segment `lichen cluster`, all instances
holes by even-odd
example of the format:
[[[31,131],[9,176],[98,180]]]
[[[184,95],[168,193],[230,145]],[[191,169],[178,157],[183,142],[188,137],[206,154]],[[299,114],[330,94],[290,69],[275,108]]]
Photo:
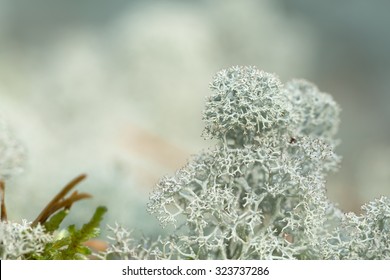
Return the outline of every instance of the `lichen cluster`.
[[[275,75],[263,72],[254,67],[236,67],[219,71],[210,85],[213,94],[207,98],[203,117],[205,124],[204,137],[218,140],[215,146],[196,155],[174,175],[162,178],[150,196],[148,211],[156,216],[163,227],[173,225],[172,235],[165,239],[147,242],[146,246],[131,242],[131,250],[117,251],[121,258],[193,259],[357,259],[390,258],[389,237],[382,232],[388,228],[390,213],[388,201],[384,198],[364,206],[366,215],[344,214],[326,197],[325,178],[329,171],[336,170],[341,158],[333,152],[338,140],[334,138],[338,128],[340,108],[330,95],[321,92],[312,84],[303,80],[294,80],[283,85]],[[117,236],[116,240],[118,245],[122,239]]]

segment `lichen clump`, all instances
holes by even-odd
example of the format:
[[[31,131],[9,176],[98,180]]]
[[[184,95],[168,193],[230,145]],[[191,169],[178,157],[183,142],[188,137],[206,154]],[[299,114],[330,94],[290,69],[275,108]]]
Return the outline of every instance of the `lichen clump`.
[[[303,80],[294,80],[283,85],[275,75],[264,72],[254,67],[243,67],[235,66],[217,73],[210,85],[213,94],[207,98],[203,119],[205,123],[204,136],[217,140],[217,145],[196,155],[174,175],[162,178],[151,194],[148,209],[150,213],[155,214],[163,227],[173,225],[175,229],[168,240],[159,240],[159,246],[140,249],[139,253],[149,251],[148,257],[160,259],[172,258],[181,259],[303,259],[390,258],[390,251],[378,247],[389,246],[379,234],[379,229],[375,229],[375,233],[369,233],[373,228],[366,226],[368,216],[381,219],[384,226],[389,223],[390,211],[384,198],[364,207],[368,215],[359,216],[343,213],[326,197],[325,178],[331,170],[336,170],[341,158],[333,152],[338,141],[335,137],[338,128],[340,108],[330,95],[319,91],[315,85]],[[377,244],[378,250],[367,255],[368,242]],[[367,230],[364,236],[355,229],[359,224]],[[132,258],[139,257],[133,249]],[[360,246],[348,246],[356,243]]]

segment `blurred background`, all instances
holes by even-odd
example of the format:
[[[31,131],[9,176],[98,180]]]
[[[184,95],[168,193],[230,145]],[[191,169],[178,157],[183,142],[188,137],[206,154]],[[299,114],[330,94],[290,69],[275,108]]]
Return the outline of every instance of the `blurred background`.
[[[321,91],[330,93],[342,108],[339,138],[343,141],[336,151],[344,157],[340,171],[328,177],[328,195],[345,211],[359,211],[361,204],[381,195],[390,195],[390,54],[390,1],[381,0],[367,1],[242,0],[189,1],[59,0],[0,0],[0,112],[27,150],[25,172],[7,183],[7,205],[10,219],[33,219],[62,186],[80,173],[88,173],[88,178],[77,190],[94,194],[94,199],[76,204],[74,213],[68,218],[69,223],[80,223],[88,219],[97,205],[106,205],[109,209],[105,223],[112,224],[118,222],[130,228],[138,228],[149,234],[160,232],[156,219],[145,212],[149,193],[160,177],[174,173],[192,155],[211,144],[200,137],[203,125],[201,119],[205,96],[210,94],[208,84],[217,70],[234,65],[254,65],[261,69],[278,74],[283,82],[293,78],[304,78],[316,84]]]

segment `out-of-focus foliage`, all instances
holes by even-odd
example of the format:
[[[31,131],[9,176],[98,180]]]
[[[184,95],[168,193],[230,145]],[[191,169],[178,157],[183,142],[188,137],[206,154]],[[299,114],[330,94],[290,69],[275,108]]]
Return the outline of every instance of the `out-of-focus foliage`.
[[[23,169],[22,167],[24,163],[25,156],[25,152],[24,148],[14,137],[10,131],[4,119],[0,115],[0,181],[4,181],[10,179],[14,175],[20,173]]]

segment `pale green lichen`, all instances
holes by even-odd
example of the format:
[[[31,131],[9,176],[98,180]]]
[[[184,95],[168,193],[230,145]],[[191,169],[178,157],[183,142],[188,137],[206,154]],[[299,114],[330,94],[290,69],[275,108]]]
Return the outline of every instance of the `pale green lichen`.
[[[303,80],[294,80],[283,86],[275,75],[263,72],[254,67],[242,67],[237,66],[218,72],[211,84],[212,94],[207,100],[203,118],[205,122],[204,137],[218,140],[216,146],[195,156],[173,176],[167,176],[161,179],[150,196],[148,211],[156,216],[163,227],[173,225],[176,230],[167,238],[141,245],[133,240],[126,252],[117,249],[118,257],[172,259],[341,259],[390,258],[388,229],[390,212],[388,199],[384,198],[364,206],[366,213],[360,216],[350,213],[344,214],[327,199],[325,185],[325,178],[328,172],[337,169],[341,158],[332,151],[338,141],[334,138],[338,128],[340,108],[330,95],[321,92],[313,85]]]
[[[0,222],[0,260],[11,259],[24,259],[28,255],[33,254],[39,257],[44,251],[46,244],[53,241],[53,237],[52,234],[46,232],[44,228],[40,225],[35,227],[31,227],[31,223],[29,223],[23,219],[22,223],[8,222]]]

